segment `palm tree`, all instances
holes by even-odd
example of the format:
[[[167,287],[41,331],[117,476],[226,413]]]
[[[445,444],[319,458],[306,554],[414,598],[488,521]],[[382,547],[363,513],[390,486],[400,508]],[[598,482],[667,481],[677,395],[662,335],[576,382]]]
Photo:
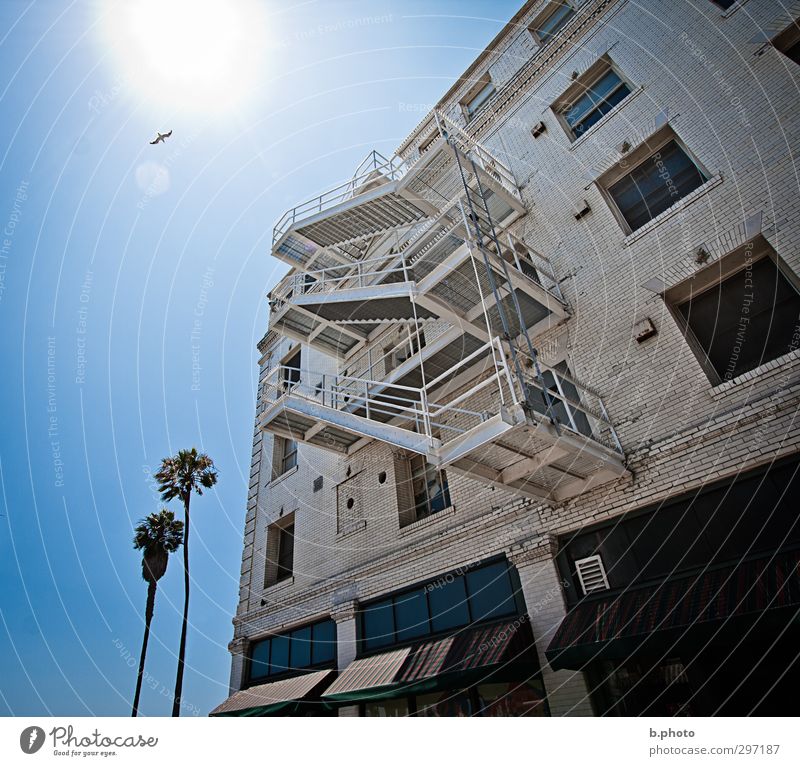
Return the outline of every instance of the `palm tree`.
[[[148,589],[145,614],[145,625],[135,693],[132,710],[132,718],[137,716],[151,622],[153,615],[158,581],[162,578],[167,569],[169,554],[177,550],[182,541],[184,526],[182,521],[175,520],[174,513],[164,508],[157,513],[153,513],[141,520],[135,529],[134,549],[143,551],[142,562],[142,577],[148,584]]]
[[[184,503],[185,517],[183,548],[185,597],[172,715],[177,718],[180,714],[181,697],[185,660],[186,640],[188,620],[190,580],[189,575],[189,548],[188,543],[190,528],[190,500],[193,491],[202,496],[203,489],[212,487],[217,482],[217,473],[212,459],[204,453],[198,453],[194,447],[190,450],[181,450],[174,456],[163,459],[160,469],[155,476],[162,499],[168,502],[178,497]]]

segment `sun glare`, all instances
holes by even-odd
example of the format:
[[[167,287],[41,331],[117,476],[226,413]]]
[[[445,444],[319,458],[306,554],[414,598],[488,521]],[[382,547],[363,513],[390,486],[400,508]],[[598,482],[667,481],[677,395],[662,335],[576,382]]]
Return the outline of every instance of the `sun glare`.
[[[128,0],[113,6],[105,16],[105,36],[123,71],[122,77],[141,90],[147,99],[180,107],[216,111],[240,105],[256,90],[266,44],[262,10],[256,0]]]

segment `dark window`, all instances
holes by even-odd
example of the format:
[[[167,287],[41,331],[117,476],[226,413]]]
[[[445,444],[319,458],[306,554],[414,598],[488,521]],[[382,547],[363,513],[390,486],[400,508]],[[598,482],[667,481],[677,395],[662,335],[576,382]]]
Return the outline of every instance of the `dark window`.
[[[463,105],[468,120],[495,94],[495,87],[491,80],[488,80],[479,90],[466,101]]]
[[[401,642],[429,634],[430,630],[427,601],[425,591],[420,589],[400,595],[394,598],[397,635],[397,641]]]
[[[361,607],[361,629],[362,649],[370,651],[398,643],[403,643],[432,634],[450,631],[472,624],[518,613],[517,603],[508,563],[503,560],[472,569],[466,574],[446,574],[426,584]]]
[[[332,663],[336,655],[336,634],[334,620],[327,619],[312,625],[296,629],[290,632],[269,637],[253,643],[250,650],[249,677],[252,681],[283,674],[290,670],[295,671]]]
[[[735,3],[740,0],[712,0],[716,5],[726,10],[732,7]]]
[[[772,40],[773,46],[796,64],[800,64],[800,22],[796,20],[785,29]]]
[[[290,660],[292,668],[305,668],[311,665],[312,627],[308,626],[291,632],[291,653]]]
[[[663,212],[704,183],[708,179],[675,140],[670,140],[654,154],[621,179],[609,187],[608,191],[631,230],[634,231]]]
[[[517,611],[515,599],[507,565],[503,562],[499,562],[468,573],[466,577],[472,616],[472,620],[477,622],[501,617],[513,614]]]
[[[294,525],[293,523],[279,530],[277,569],[277,582],[292,576],[293,572],[294,536]]]
[[[282,448],[281,469],[280,471],[281,475],[294,468],[297,466],[297,444],[294,440],[288,439],[283,439],[281,444]]]
[[[575,138],[579,137],[602,118],[606,114],[631,93],[630,88],[617,74],[613,69],[609,69],[579,96],[563,115]]]
[[[795,63],[800,65],[800,39],[798,41],[784,49],[782,52]]]
[[[449,582],[445,581],[430,590],[429,595],[432,628],[434,632],[444,631],[469,624],[470,618],[464,579],[462,575]]]
[[[428,463],[424,455],[416,455],[411,460],[411,478],[415,515],[415,519],[421,519],[445,509],[451,504],[447,479],[445,472]]]
[[[365,639],[365,648],[371,649],[389,645],[395,642],[395,631],[392,599],[376,603],[364,608],[362,614]]]
[[[800,297],[794,286],[785,276],[771,257],[765,256],[713,287],[676,306],[700,348],[720,380],[731,379],[789,352],[793,347],[793,336],[800,312]]]
[[[254,679],[268,676],[270,673],[270,662],[269,658],[271,640],[266,640],[254,644],[251,653],[250,677]]]
[[[336,628],[333,619],[317,623],[312,626],[313,637],[312,654],[312,660],[314,665],[334,661],[336,654]]]
[[[271,674],[273,675],[284,672],[289,669],[289,655],[290,639],[288,635],[281,635],[271,638]]]
[[[535,23],[533,30],[540,43],[545,44],[555,36],[566,24],[575,12],[571,5],[566,2],[559,2],[553,10],[542,20]]]
[[[546,369],[542,371],[542,381],[549,395],[552,413],[559,423],[586,436],[592,436],[592,430],[587,415],[575,405],[582,405],[581,397],[577,388],[571,380],[571,374],[566,362],[561,362],[552,369]],[[533,392],[533,406],[535,411],[543,415],[547,414],[546,402],[538,385]]]
[[[284,386],[285,390],[291,388],[300,381],[301,373],[301,350],[299,347],[296,352],[284,362],[282,371]]]

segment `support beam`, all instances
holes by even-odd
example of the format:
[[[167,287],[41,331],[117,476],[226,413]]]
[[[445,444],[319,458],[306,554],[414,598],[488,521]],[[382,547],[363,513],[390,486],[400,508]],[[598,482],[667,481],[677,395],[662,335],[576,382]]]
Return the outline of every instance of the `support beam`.
[[[527,476],[529,476],[543,467],[550,465],[568,454],[567,450],[556,445],[552,445],[549,449],[543,451],[531,457],[527,457],[512,465],[504,469],[500,474],[500,479],[502,483],[511,484]]]

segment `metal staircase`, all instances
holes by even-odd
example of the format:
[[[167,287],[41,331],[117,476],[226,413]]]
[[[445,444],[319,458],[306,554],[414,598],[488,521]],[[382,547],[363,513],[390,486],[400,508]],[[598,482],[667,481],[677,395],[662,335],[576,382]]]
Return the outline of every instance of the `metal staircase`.
[[[425,457],[429,463],[525,494],[559,501],[626,473],[623,452],[598,394],[572,378],[568,371],[541,364],[533,339],[569,316],[550,263],[507,230],[526,211],[510,169],[440,115],[437,135],[413,164],[371,153],[347,182],[287,212],[274,228],[273,253],[295,267],[270,294],[271,328],[338,359],[338,375],[273,368],[262,383],[262,428],[282,436],[347,455],[374,439]]]

